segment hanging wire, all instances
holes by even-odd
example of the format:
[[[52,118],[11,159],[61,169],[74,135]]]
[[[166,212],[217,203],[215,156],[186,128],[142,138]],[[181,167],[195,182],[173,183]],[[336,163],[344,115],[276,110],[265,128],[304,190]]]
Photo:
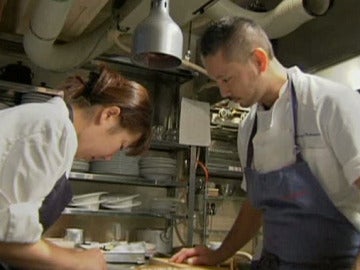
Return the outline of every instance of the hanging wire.
[[[209,182],[209,174],[207,166],[202,162],[198,160],[196,161],[197,165],[199,165],[203,171],[205,175],[205,179],[206,181],[205,180],[206,183]]]
[[[185,241],[181,235],[178,227],[180,224],[184,224],[185,223],[181,221],[179,222],[175,222],[174,229],[175,227],[175,232],[178,239],[182,246],[186,246],[186,242]]]
[[[188,39],[187,46],[187,51],[184,58],[186,59],[184,60],[190,61],[191,57],[191,43],[192,27],[192,19],[189,23]]]
[[[203,68],[200,66],[195,64],[190,61],[191,57],[191,45],[192,27],[192,21],[190,21],[189,24],[188,36],[187,45],[187,51],[184,56],[184,59],[182,59],[182,65],[186,67],[196,71],[206,76],[208,76],[207,71]]]

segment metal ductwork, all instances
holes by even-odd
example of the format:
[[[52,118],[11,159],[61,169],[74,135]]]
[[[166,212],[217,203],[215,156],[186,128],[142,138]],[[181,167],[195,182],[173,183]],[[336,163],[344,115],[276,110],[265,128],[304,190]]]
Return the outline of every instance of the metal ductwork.
[[[282,37],[293,31],[302,24],[320,15],[324,15],[332,5],[333,0],[284,0],[277,5],[274,9],[266,12],[256,12],[245,9],[241,7],[229,0],[220,0],[205,11],[205,14],[213,20],[217,20],[226,16],[240,16],[249,18],[255,21],[261,25],[271,39]]]
[[[73,42],[60,45],[54,44],[64,25],[68,13],[72,4],[72,0],[63,1],[45,0],[38,0],[31,18],[28,31],[25,33],[23,42],[25,51],[32,62],[41,67],[49,70],[58,71],[64,71],[79,66],[88,60],[100,54],[112,46],[112,41],[107,42],[107,33],[110,29],[111,24],[108,22],[104,24],[95,31]]]
[[[65,0],[61,1],[55,0],[37,0],[30,22],[28,31],[24,35],[23,43],[25,51],[31,61],[42,68],[54,71],[66,71],[80,66],[111,48],[114,44],[114,35],[121,34],[116,30],[115,23],[110,18],[92,32],[81,36],[74,41],[63,44],[55,44],[56,41],[63,27],[68,14],[74,0]],[[141,0],[132,0],[126,2],[132,7],[138,4]]]
[[[111,48],[114,44],[114,37],[120,34],[117,29],[119,22],[115,22],[110,18],[95,30],[71,42],[60,44],[56,42],[74,0],[37,0],[30,22],[28,31],[24,35],[23,43],[25,51],[32,62],[45,69],[56,71],[64,71],[79,67],[88,61],[96,57]],[[206,4],[210,1],[202,0],[183,1],[177,0],[172,3],[173,12],[171,15],[181,27],[200,13],[195,11],[200,9],[212,19],[218,19],[225,16],[242,16],[250,18],[258,22],[265,30],[271,38],[278,38],[291,32],[302,24],[318,15],[324,14],[330,7],[333,0],[284,0],[275,9],[265,12],[256,12],[245,9],[228,0],[213,0],[210,6]],[[129,34],[133,29],[144,17],[148,11],[149,0],[123,0],[124,4],[121,8],[121,24],[130,27]]]

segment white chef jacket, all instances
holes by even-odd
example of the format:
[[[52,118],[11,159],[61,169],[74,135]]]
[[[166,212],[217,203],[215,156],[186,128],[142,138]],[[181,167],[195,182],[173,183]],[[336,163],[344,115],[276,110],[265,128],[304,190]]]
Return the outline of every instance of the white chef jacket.
[[[0,241],[11,242],[33,243],[39,240],[43,229],[39,221],[39,209],[44,199],[52,189],[59,178],[65,173],[69,174],[74,156],[77,148],[77,138],[75,129],[69,118],[69,112],[64,102],[59,96],[45,103],[31,103],[17,106],[0,111],[0,124],[1,128],[0,137]]]
[[[298,103],[298,132],[297,137],[303,157],[333,203],[356,228],[360,231],[360,191],[352,184],[360,175],[360,94],[342,85],[308,74],[302,73],[296,66],[288,70],[288,74],[291,78],[294,85]],[[254,146],[254,154],[253,167],[260,172],[267,172],[279,169],[295,162],[296,158],[293,135],[293,118],[291,106],[291,93],[287,83],[281,89],[279,98],[268,111],[263,110],[260,105],[254,105],[246,119],[240,124],[238,132],[238,150],[242,167],[246,165],[248,143],[256,111],[257,111],[257,132],[253,140]]]

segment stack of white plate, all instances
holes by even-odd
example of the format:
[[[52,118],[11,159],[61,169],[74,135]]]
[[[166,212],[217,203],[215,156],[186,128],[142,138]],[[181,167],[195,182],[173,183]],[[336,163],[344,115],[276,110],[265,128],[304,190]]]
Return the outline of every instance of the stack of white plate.
[[[107,201],[100,196],[107,193],[108,192],[94,192],[92,193],[82,194],[78,195],[74,195],[71,202],[68,205],[68,206],[86,209],[89,210],[98,210],[99,208],[100,203]]]
[[[0,97],[1,103],[5,104],[9,106],[12,106],[16,104],[18,99],[17,95],[16,95],[15,91],[0,91]]]
[[[171,158],[161,157],[155,157],[149,156],[151,157],[144,157],[140,159],[139,163],[140,175],[141,175],[146,179],[158,180],[162,180],[173,179],[174,175],[175,177],[177,172],[176,169],[176,160]]]
[[[53,97],[50,95],[45,94],[41,93],[33,92],[28,92],[30,93],[26,93],[21,96],[21,104],[30,103],[37,103],[46,102]]]
[[[139,157],[131,156],[126,156],[125,151],[120,151],[110,160],[103,160],[95,161],[91,162],[90,167],[90,171],[94,173],[117,174],[126,175],[139,176]]]
[[[106,194],[102,196],[101,197],[102,201],[104,199],[105,201],[101,203],[101,207],[114,210],[131,211],[132,207],[138,206],[141,205],[141,201],[135,200],[135,198],[139,197],[139,194],[128,195],[122,194]]]
[[[72,166],[71,170],[74,171],[81,172],[85,172],[89,171],[90,166],[89,162],[81,160],[74,160]]]
[[[11,106],[5,103],[0,103],[0,110],[5,109],[10,107]]]

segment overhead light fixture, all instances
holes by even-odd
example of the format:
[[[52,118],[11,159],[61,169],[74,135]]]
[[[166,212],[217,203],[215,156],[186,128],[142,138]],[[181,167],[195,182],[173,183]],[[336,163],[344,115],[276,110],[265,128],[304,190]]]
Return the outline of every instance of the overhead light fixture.
[[[183,34],[180,28],[172,19],[169,14],[169,0],[151,0],[151,4],[149,16],[142,21],[136,28],[133,35],[132,56],[132,60],[135,64],[149,68],[162,69],[174,68],[180,65],[182,61]]]

